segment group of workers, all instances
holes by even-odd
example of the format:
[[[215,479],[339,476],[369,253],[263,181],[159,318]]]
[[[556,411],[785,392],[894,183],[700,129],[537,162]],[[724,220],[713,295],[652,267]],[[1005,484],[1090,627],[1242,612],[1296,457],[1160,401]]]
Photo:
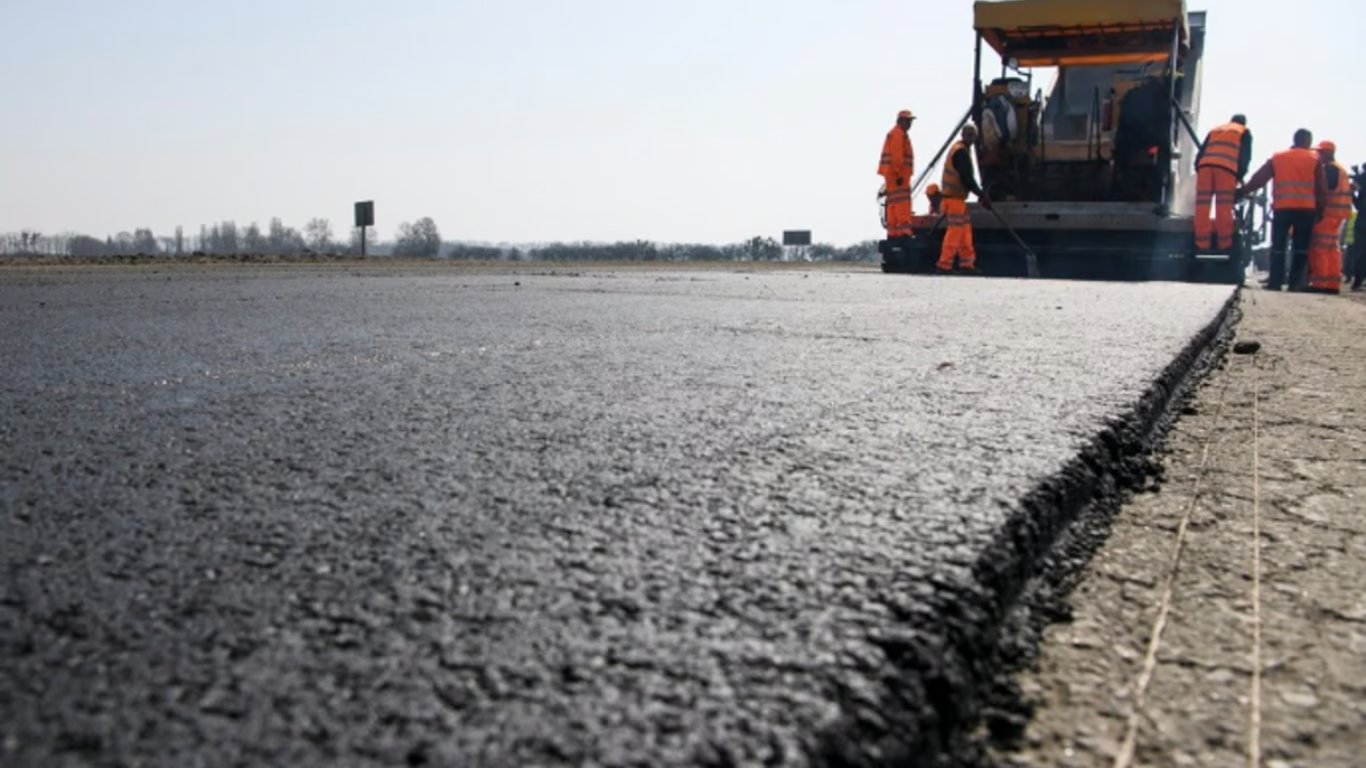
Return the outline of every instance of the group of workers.
[[[975,179],[971,150],[977,139],[977,129],[969,123],[962,129],[961,138],[950,147],[944,164],[940,185],[930,184],[926,190],[933,211],[942,217],[946,229],[937,268],[941,272],[976,273],[976,257],[967,202],[969,193],[977,196],[980,205],[991,210],[991,200]],[[886,200],[887,239],[908,238],[913,235],[912,189],[914,169],[914,154],[908,133],[915,118],[910,109],[898,112],[896,125],[889,131],[885,139],[878,170],[884,181]]]
[[[1197,188],[1194,230],[1196,251],[1228,250],[1233,247],[1235,202],[1273,182],[1272,203],[1273,212],[1269,288],[1339,293],[1344,273],[1341,243],[1345,224],[1366,201],[1366,190],[1354,190],[1350,175],[1336,159],[1336,145],[1326,140],[1313,147],[1312,132],[1302,128],[1295,133],[1293,147],[1276,153],[1244,183],[1252,156],[1252,136],[1245,116],[1239,114],[1209,132],[1196,158]],[[976,195],[980,205],[990,211],[992,203],[973,173],[972,150],[977,138],[976,128],[969,123],[949,150],[940,184],[926,187],[932,213],[941,216],[946,230],[937,265],[937,271],[976,273],[976,257],[967,202],[969,193]],[[887,239],[913,237],[912,185],[915,164],[909,132],[915,117],[910,110],[902,110],[885,139],[878,169],[885,183]],[[1361,290],[1366,260],[1366,218],[1357,219],[1351,263],[1346,271],[1354,290]],[[1289,275],[1286,271],[1286,245],[1292,245]]]
[[[1336,160],[1336,144],[1324,139],[1315,148],[1311,130],[1297,129],[1290,148],[1276,152],[1244,183],[1251,153],[1251,135],[1244,115],[1234,115],[1231,121],[1210,130],[1197,156],[1197,202],[1194,225],[1197,251],[1232,247],[1234,205],[1238,199],[1272,184],[1272,237],[1267,290],[1278,291],[1284,289],[1331,293],[1341,292],[1344,270],[1341,242],[1356,201],[1349,172]],[[1359,268],[1347,269],[1356,291],[1362,286]],[[1213,238],[1210,223],[1211,199],[1214,204]],[[1286,245],[1290,245],[1289,274],[1286,270]]]

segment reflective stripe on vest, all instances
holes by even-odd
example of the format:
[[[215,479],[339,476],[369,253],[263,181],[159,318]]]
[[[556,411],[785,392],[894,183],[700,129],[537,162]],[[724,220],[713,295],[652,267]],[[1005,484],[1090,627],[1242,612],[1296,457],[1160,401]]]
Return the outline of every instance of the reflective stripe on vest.
[[[966,150],[966,145],[960,140],[952,145],[944,165],[941,181],[941,194],[944,198],[966,200],[969,192],[964,185],[960,175],[954,167],[953,161],[958,152]]]
[[[1314,247],[1331,249],[1337,248],[1340,242],[1340,236],[1335,230],[1334,232],[1314,233],[1311,239],[1311,243]]]
[[[1333,218],[1344,220],[1350,218],[1353,210],[1350,181],[1347,172],[1340,163],[1335,162],[1331,164],[1338,169],[1338,183],[1336,188],[1330,189],[1324,213],[1325,218]]]
[[[1274,210],[1313,210],[1317,207],[1315,185],[1318,162],[1317,155],[1313,150],[1305,148],[1294,148],[1277,152],[1272,158],[1274,174],[1273,206]]]
[[[1210,166],[1225,169],[1237,174],[1243,138],[1248,128],[1240,124],[1230,122],[1215,128],[1208,134],[1204,151],[1197,166],[1199,168]]]

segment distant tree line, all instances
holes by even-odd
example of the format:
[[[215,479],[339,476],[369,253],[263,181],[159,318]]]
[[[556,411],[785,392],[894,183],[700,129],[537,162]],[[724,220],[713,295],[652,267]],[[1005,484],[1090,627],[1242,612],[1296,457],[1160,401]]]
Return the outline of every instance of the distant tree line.
[[[520,261],[539,260],[563,262],[607,261],[656,262],[719,261],[727,262],[800,261],[865,261],[877,259],[876,241],[868,241],[843,248],[822,244],[788,250],[772,238],[756,236],[741,243],[722,245],[696,244],[658,244],[643,240],[609,243],[574,242],[527,245],[495,245],[443,241],[436,223],[428,216],[412,222],[400,222],[393,241],[366,243],[368,257],[438,258],[477,261]],[[359,230],[353,230],[347,242],[338,242],[328,218],[313,218],[300,231],[273,217],[264,230],[254,222],[242,228],[232,221],[200,226],[197,235],[188,235],[178,226],[172,236],[157,237],[150,229],[141,228],[100,238],[78,233],[45,234],[30,230],[0,234],[0,256],[56,258],[234,256],[315,256],[352,257],[360,255]]]
[[[273,218],[264,231],[256,222],[240,228],[233,220],[200,227],[197,235],[187,235],[182,227],[176,227],[173,236],[158,237],[149,229],[143,228],[100,238],[78,233],[43,234],[32,230],[0,234],[0,255],[9,256],[71,257],[130,256],[242,255],[249,254],[296,255],[306,253],[346,253],[352,248],[351,244],[336,242],[329,220],[320,217],[310,220],[302,232],[286,225],[278,218]]]
[[[657,262],[715,261],[751,262],[796,260],[807,261],[867,261],[877,258],[876,241],[868,241],[843,248],[825,244],[814,244],[808,247],[787,249],[772,238],[757,236],[738,244],[715,245],[705,244],[657,244],[647,241],[620,242],[607,244],[583,243],[556,243],[528,247],[521,258],[552,261],[612,261]]]
[[[176,227],[173,235],[158,237],[150,229],[142,228],[101,238],[79,233],[46,234],[30,230],[0,234],[0,256],[59,257],[81,258],[115,256],[265,255],[292,256],[306,254],[356,255],[360,252],[359,230],[354,230],[346,242],[337,240],[330,222],[327,218],[312,218],[301,230],[285,225],[280,218],[272,218],[264,229],[254,222],[243,227],[231,220],[200,226],[197,235],[187,234],[182,227]],[[419,257],[436,257],[441,246],[440,235],[432,218],[423,218],[416,223],[400,223],[397,240],[387,244],[377,243],[370,252]]]

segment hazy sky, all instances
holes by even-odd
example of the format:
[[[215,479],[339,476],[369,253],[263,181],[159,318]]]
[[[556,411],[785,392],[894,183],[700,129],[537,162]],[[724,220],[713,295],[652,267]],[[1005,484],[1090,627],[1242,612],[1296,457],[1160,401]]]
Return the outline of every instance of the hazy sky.
[[[812,228],[816,240],[843,245],[880,236],[875,199],[880,141],[902,106],[920,115],[912,134],[921,161],[926,163],[969,104],[973,6],[966,0],[690,0],[684,3],[643,0],[363,0],[203,0],[0,0],[0,230],[81,231],[101,235],[146,226],[160,234],[225,219],[264,224],[274,215],[299,228],[312,216],[328,217],[344,236],[355,199],[375,199],[380,235],[390,237],[399,222],[431,215],[446,239],[509,241],[650,239],[661,242],[731,242],[792,228]],[[1345,163],[1366,161],[1362,83],[1351,80],[1366,44],[1366,5],[1356,0],[1301,0],[1292,6],[1246,0],[1210,0],[1190,6],[1210,13],[1201,133],[1236,110],[1248,113],[1259,163],[1302,125],[1338,142]]]

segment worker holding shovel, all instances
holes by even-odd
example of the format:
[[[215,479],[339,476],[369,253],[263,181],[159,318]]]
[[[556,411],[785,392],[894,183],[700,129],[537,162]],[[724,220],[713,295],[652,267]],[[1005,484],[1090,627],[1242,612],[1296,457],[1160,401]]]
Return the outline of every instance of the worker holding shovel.
[[[953,143],[944,166],[940,188],[946,232],[936,270],[941,273],[951,273],[955,271],[954,257],[958,259],[957,272],[967,274],[978,274],[971,222],[967,207],[968,193],[976,194],[983,209],[992,210],[989,197],[976,181],[970,149],[977,139],[977,128],[969,123],[963,127],[960,141]]]

